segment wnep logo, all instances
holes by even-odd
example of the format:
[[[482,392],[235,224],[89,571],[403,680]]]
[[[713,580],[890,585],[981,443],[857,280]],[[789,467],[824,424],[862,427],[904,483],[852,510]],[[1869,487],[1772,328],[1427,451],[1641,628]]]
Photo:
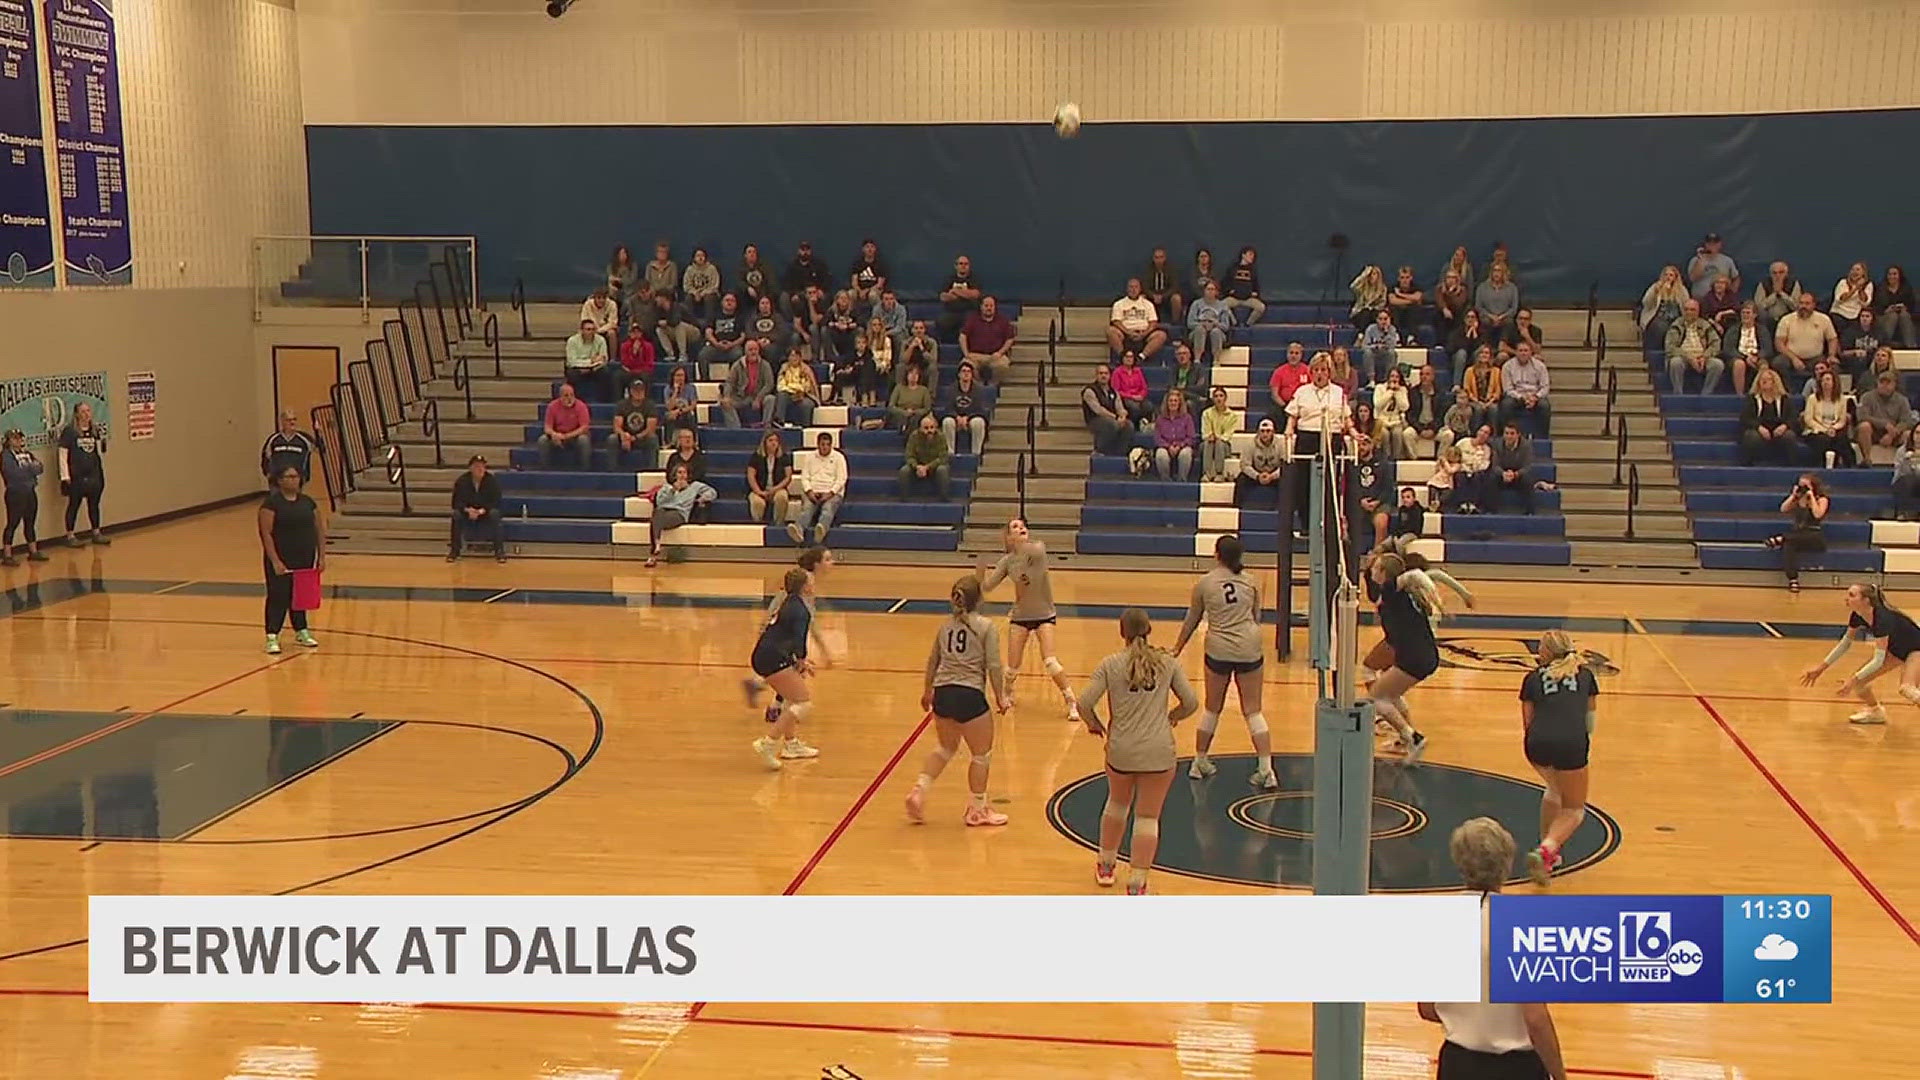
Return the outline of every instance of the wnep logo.
[[[1491,1001],[1719,1001],[1721,993],[1719,897],[1497,897],[1492,898],[1489,948]]]

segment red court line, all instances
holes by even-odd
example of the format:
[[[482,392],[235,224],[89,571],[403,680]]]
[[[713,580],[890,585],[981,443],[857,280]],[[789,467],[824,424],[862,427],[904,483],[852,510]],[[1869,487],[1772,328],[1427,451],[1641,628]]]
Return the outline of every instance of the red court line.
[[[1175,1042],[967,1029],[945,1029],[896,1025],[864,1024],[735,1017],[701,1016],[690,1012],[687,1022],[718,1026],[885,1035],[931,1035],[952,1038],[1114,1049],[1179,1050]],[[424,1003],[414,1006],[424,1010],[524,1016],[547,1016],[607,1020],[623,1020],[624,1014],[608,1010],[483,1003]],[[0,997],[86,997],[86,990],[63,988],[0,988]],[[1569,1073],[1626,1080],[1658,1080],[1653,1072],[1569,1067]],[[1260,1056],[1311,1059],[1312,1050],[1293,1047],[1255,1047],[1250,1053]],[[359,1008],[362,1003],[317,1002],[305,1004]]]
[[[793,895],[799,892],[815,869],[863,810],[933,720],[933,713],[927,712],[857,798],[833,829],[782,891],[781,895]]]
[[[16,773],[66,752],[97,741],[131,727],[160,713],[173,709],[283,663],[296,659],[302,654],[296,653],[263,664],[149,710],[127,716],[108,725],[0,768],[0,778]]]
[[[1839,844],[1763,762],[1750,746],[1704,695],[1695,695],[1695,699],[1765,780],[1820,841],[1914,944],[1920,945],[1920,933],[1898,908],[1875,884]]]

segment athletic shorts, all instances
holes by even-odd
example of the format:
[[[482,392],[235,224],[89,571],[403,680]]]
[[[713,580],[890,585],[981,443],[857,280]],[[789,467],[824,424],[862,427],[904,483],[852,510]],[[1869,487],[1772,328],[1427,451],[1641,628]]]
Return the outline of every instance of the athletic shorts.
[[[763,679],[796,666],[797,661],[795,657],[772,650],[756,648],[751,655],[750,666],[754,673]]]
[[[1011,624],[1029,631],[1035,631],[1043,626],[1057,624],[1057,616],[1050,616],[1040,619],[1010,619]]]
[[[1394,650],[1394,667],[1417,680],[1423,680],[1434,674],[1439,666],[1438,650],[1430,645],[1415,651]]]
[[[1576,736],[1562,733],[1530,733],[1524,739],[1524,752],[1528,761],[1537,766],[1565,771],[1587,768],[1589,761],[1589,742],[1584,732]]]
[[[1216,674],[1229,676],[1259,672],[1265,663],[1263,659],[1251,661],[1234,661],[1217,659],[1209,655],[1204,657],[1204,665],[1207,670]]]
[[[1383,638],[1368,653],[1364,661],[1364,666],[1373,670],[1383,671],[1395,665],[1395,653],[1392,645]]]
[[[1535,1050],[1528,1049],[1499,1054],[1471,1050],[1450,1042],[1443,1042],[1436,1075],[1437,1080],[1547,1080],[1549,1075]]]
[[[970,721],[988,713],[990,709],[985,693],[976,688],[957,685],[943,685],[933,688],[932,709],[936,716],[959,722]]]

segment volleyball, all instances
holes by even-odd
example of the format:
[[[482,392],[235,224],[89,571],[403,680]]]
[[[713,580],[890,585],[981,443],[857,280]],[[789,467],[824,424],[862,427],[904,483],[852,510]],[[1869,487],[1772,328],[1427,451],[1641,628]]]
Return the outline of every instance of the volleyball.
[[[1066,102],[1057,107],[1053,120],[1053,125],[1057,135],[1062,138],[1073,138],[1078,134],[1081,124],[1081,114],[1078,105],[1072,102]]]

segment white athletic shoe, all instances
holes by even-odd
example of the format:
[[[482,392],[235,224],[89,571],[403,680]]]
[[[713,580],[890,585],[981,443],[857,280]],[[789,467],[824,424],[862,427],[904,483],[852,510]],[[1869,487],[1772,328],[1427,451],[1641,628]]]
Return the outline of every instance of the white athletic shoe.
[[[782,766],[777,746],[771,738],[763,736],[754,740],[751,746],[770,770],[779,770]]]
[[[1190,779],[1205,779],[1214,775],[1217,771],[1217,767],[1208,757],[1196,755],[1191,764],[1188,773]]]
[[[1407,746],[1405,765],[1417,765],[1423,755],[1427,745],[1427,740],[1424,735],[1416,730]]]
[[[280,655],[282,652],[278,634],[270,634],[266,636],[265,647],[265,652],[270,655]]]
[[[1884,725],[1889,721],[1883,706],[1872,706],[1853,713],[1848,718],[1849,722],[1858,725]]]
[[[1279,786],[1276,774],[1270,769],[1264,767],[1257,770],[1251,777],[1251,782],[1253,786],[1267,790],[1276,790]]]
[[[317,648],[320,644],[310,630],[301,630],[296,633],[295,639],[297,643],[305,647],[312,648]]]
[[[819,749],[797,738],[787,740],[781,747],[779,751],[779,757],[790,760],[817,758],[820,753]]]
[[[1902,685],[1899,689],[1899,693],[1902,698],[1911,704],[1920,705],[1920,687],[1906,685]]]

